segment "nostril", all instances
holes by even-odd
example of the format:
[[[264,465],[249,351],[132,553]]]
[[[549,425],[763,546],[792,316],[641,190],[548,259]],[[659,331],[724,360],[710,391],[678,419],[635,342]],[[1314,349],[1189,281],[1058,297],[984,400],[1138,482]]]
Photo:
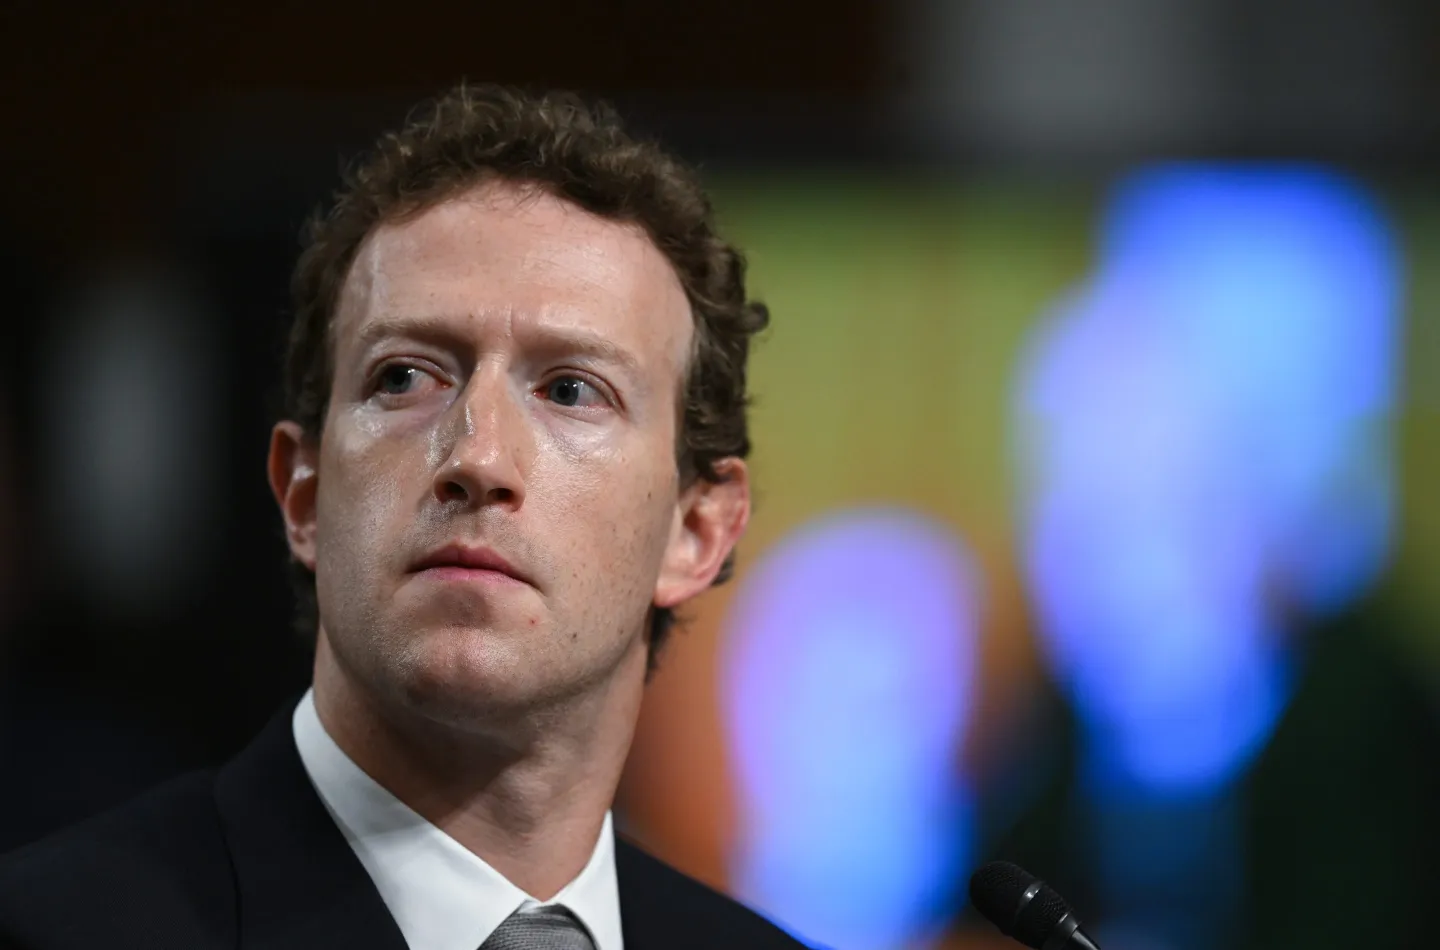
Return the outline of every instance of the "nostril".
[[[518,486],[514,488],[501,485],[489,485],[465,477],[437,479],[434,484],[434,496],[442,503],[455,503],[465,506],[518,506],[523,495],[523,490]]]

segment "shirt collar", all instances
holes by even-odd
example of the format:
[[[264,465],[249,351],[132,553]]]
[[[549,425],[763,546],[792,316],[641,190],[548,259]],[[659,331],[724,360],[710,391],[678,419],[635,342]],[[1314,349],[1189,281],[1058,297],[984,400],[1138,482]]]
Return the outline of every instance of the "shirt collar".
[[[325,806],[366,869],[412,950],[476,950],[512,912],[540,904],[485,862],[399,800],[362,771],[328,735],[316,712],[312,691],[307,691],[294,712],[293,733],[301,761]],[[612,816],[607,811],[599,839],[584,870],[547,904],[563,904],[588,928],[598,950],[623,950]]]

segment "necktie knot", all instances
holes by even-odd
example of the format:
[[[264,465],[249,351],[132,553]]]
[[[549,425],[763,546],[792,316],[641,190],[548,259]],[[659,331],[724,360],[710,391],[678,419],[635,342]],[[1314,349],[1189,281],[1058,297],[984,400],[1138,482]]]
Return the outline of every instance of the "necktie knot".
[[[550,905],[518,910],[505,920],[482,945],[480,950],[597,950],[586,928],[568,909],[558,905]]]

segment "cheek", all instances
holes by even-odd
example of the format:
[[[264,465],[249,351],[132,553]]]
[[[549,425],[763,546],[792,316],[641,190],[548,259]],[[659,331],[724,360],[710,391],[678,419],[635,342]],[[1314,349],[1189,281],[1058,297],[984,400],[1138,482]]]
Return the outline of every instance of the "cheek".
[[[348,563],[359,560],[355,554],[380,549],[391,541],[397,529],[396,524],[414,487],[411,483],[423,469],[419,462],[425,451],[423,446],[371,438],[364,430],[353,431],[336,426],[334,439],[322,447],[317,502],[317,540],[322,548],[321,555],[333,563],[337,558]]]
[[[678,478],[670,458],[656,453],[637,454],[616,452],[579,459],[560,458],[552,472],[547,465],[537,468],[531,480],[530,494],[537,507],[553,513],[553,522],[563,544],[566,535],[578,543],[582,535],[586,536],[587,555],[604,564],[606,572],[624,571],[627,563],[644,572],[657,565],[669,538]]]
[[[544,495],[558,506],[585,513],[588,519],[607,516],[615,518],[640,516],[657,510],[674,501],[677,477],[672,459],[654,452],[604,446],[568,451],[572,446],[564,445],[554,452],[541,454],[543,460],[531,474],[529,490],[532,495]]]

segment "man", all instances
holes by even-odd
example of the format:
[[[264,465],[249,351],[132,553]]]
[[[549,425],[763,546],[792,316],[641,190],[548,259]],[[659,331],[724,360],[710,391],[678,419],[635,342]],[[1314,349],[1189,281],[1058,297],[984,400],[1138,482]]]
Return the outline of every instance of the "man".
[[[688,172],[654,147],[628,138],[613,115],[568,96],[461,87],[433,103],[356,166],[331,209],[312,223],[293,283],[295,319],[287,362],[287,418],[274,427],[267,470],[317,635],[313,690],[218,773],[192,776],[0,863],[0,935],[23,948],[345,948],[638,950],[799,946],[771,924],[615,838],[609,811],[635,726],[645,681],[673,621],[672,610],[726,576],[749,511],[745,378],[749,339],[768,322],[764,307],[746,299],[741,257],[715,235],[707,200]]]

